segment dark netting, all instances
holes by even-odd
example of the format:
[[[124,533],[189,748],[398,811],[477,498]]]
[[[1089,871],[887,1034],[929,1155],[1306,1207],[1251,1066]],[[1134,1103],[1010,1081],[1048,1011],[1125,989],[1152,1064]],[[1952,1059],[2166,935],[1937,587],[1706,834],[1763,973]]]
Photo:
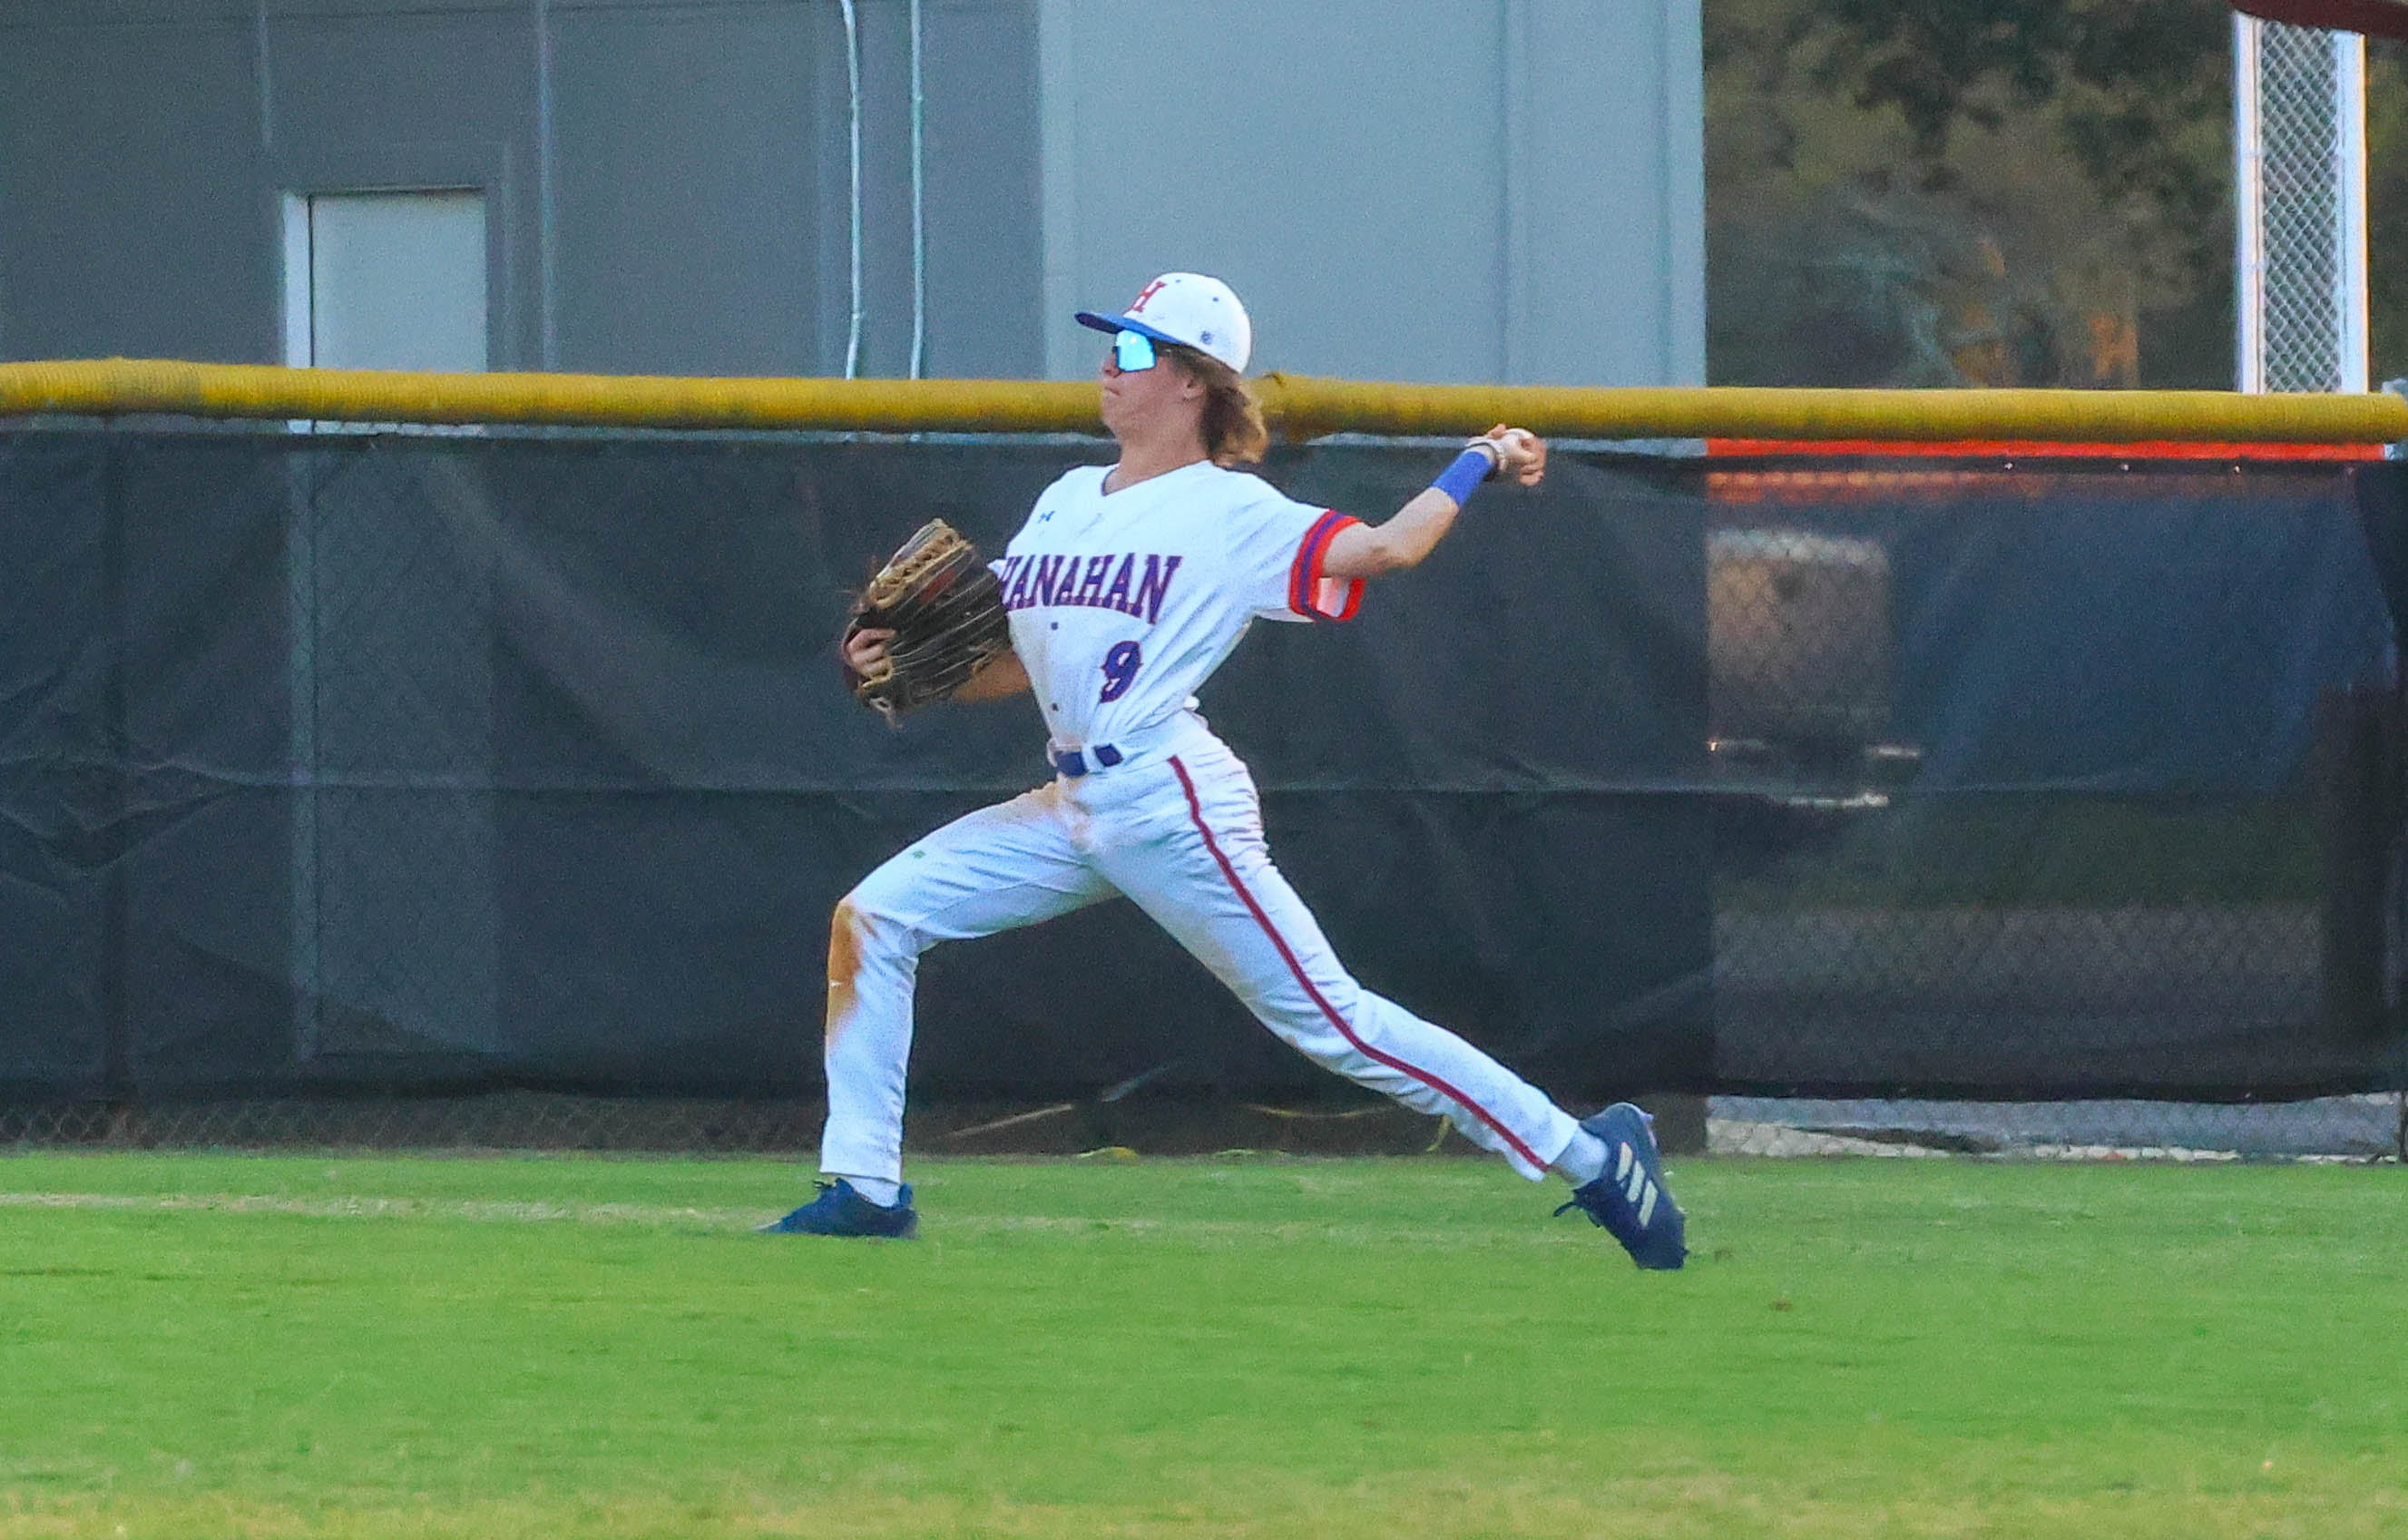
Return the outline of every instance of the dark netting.
[[[1947,1095],[2301,1095],[2380,1087],[2399,1053],[2376,937],[2354,933],[2347,910],[2379,911],[2382,885],[2358,882],[2358,843],[2380,849],[2397,812],[2359,761],[2386,756],[2394,714],[2388,622],[2345,487],[2331,469],[2234,471],[1729,469],[1712,475],[1708,643],[1718,819],[1715,915],[1717,1075],[1733,1087],[1858,1093],[1874,1060],[1900,1091]]]
[[[2367,1155],[2396,1146],[2408,1050],[2401,1027],[2399,707],[2386,581],[2407,544],[2399,481],[2387,468],[1702,461],[1565,453],[1541,494],[1484,493],[1460,533],[1343,627],[1261,626],[1209,690],[1204,710],[1257,771],[1273,850],[1358,974],[1493,1050],[1571,1105],[1640,1092],[1675,1100],[1693,1142],[1737,1149],[2201,1149]],[[893,732],[849,700],[830,652],[850,593],[903,534],[939,515],[996,551],[1048,480],[1107,446],[1035,440],[835,441],[766,436],[427,436],[22,428],[0,434],[0,513],[11,545],[0,640],[0,1140],[794,1148],[811,1137],[827,911],[853,880],[935,823],[1041,778],[1041,731],[1025,703],[936,710]],[[1270,1039],[1130,905],[1116,904],[927,957],[914,1071],[926,1140],[1024,1117],[949,1148],[1114,1144],[1304,1144],[1384,1117]],[[1295,496],[1379,516],[1418,489],[1438,457],[1426,446],[1360,444],[1283,450],[1267,473]],[[1422,1148],[1432,1130],[1408,1119],[1371,1143]]]

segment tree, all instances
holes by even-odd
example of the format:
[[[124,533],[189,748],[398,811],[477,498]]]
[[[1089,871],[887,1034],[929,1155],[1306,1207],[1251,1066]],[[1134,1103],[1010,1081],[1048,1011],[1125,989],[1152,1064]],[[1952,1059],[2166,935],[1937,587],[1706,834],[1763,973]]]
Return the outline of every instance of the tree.
[[[2039,5],[2000,0],[1715,0],[1707,8],[1710,377],[1719,382],[1860,384],[2229,384],[2229,26],[2224,11],[2188,0],[2063,0]]]
[[[2408,44],[2393,41],[2370,41],[2367,71],[2371,306],[2371,378],[2377,382],[2408,375]]]

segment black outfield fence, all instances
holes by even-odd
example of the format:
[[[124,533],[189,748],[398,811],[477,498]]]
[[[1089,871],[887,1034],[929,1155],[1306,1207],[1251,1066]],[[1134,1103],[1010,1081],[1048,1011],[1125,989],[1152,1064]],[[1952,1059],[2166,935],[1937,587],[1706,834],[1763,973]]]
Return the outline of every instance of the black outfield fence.
[[[1709,460],[1567,453],[1540,493],[1488,491],[1430,563],[1379,585],[1351,626],[1260,627],[1210,688],[1203,710],[1256,769],[1274,853],[1365,981],[1475,1039],[1571,1103],[1638,1092],[1707,1095],[1719,1124],[1899,1144],[1899,1098],[1940,1147],[1981,1147],[2002,1103],[2128,1111],[2136,1139],[2049,1116],[2066,1146],[2181,1144],[2175,1104],[2297,1103],[2377,1148],[2408,1071],[2401,1011],[2401,722],[2391,598],[2408,590],[2408,497],[2393,466]],[[934,710],[894,733],[848,699],[830,652],[850,590],[904,533],[939,514],[998,550],[1041,485],[1105,446],[1055,440],[829,441],[763,436],[445,436],[29,427],[0,433],[0,517],[9,550],[0,635],[0,1138],[140,1138],[142,1130],[439,1126],[438,1107],[512,1104],[573,1144],[693,1107],[690,1144],[743,1148],[790,1143],[815,1092],[827,910],[859,874],[937,822],[1041,778],[1041,731],[1027,703]],[[914,1076],[935,1102],[1112,1136],[1131,1108],[1210,1101],[1331,1119],[1365,1113],[1266,1034],[1129,905],[1116,904],[927,958]],[[1266,472],[1294,496],[1380,516],[1426,481],[1439,453],[1371,443],[1283,450]]]

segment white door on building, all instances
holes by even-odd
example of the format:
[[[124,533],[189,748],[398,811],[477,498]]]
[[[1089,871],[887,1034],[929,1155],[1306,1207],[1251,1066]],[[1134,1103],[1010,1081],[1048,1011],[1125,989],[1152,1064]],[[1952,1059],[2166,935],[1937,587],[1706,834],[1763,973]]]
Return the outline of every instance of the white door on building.
[[[485,199],[480,190],[440,190],[293,194],[285,199],[285,362],[294,367],[482,372],[488,367],[488,272]]]

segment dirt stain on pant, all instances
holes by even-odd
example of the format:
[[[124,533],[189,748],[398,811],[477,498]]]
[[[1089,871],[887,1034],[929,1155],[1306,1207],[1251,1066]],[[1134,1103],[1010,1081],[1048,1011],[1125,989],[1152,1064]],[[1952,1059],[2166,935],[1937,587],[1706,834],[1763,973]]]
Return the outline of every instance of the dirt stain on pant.
[[[828,989],[824,1030],[825,1042],[832,1046],[849,1020],[854,1006],[859,962],[858,914],[848,896],[836,906],[832,916],[827,962]]]

